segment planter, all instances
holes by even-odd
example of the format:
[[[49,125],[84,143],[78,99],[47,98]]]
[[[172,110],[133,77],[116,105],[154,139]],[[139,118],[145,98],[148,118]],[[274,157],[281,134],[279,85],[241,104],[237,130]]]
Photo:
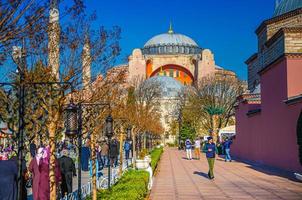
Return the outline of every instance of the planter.
[[[145,156],[144,160],[148,161],[148,163],[151,163],[151,157],[152,156],[149,155]]]
[[[146,159],[142,160],[136,160],[136,168],[139,169],[147,169],[149,165],[149,164],[148,160],[144,160]]]
[[[296,179],[297,179],[302,182],[302,175],[298,173],[295,173],[295,175]]]

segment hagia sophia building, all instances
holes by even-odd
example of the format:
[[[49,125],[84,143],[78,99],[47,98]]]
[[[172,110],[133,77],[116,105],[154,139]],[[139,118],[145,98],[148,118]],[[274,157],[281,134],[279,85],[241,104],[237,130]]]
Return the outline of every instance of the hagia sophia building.
[[[168,32],[157,35],[148,40],[143,47],[134,49],[128,59],[128,63],[112,68],[127,67],[129,81],[130,80],[136,77],[141,77],[148,79],[157,76],[162,76],[171,77],[178,81],[184,85],[191,85],[195,82],[209,75],[220,74],[225,74],[231,76],[236,76],[234,72],[225,69],[215,64],[214,53],[209,49],[205,49],[201,47],[191,38],[185,35],[174,32],[171,24]]]
[[[169,135],[169,126],[171,121],[176,118],[175,113],[176,113],[179,91],[180,93],[185,86],[193,85],[203,78],[209,76],[228,76],[236,78],[236,74],[215,64],[214,54],[211,50],[200,47],[193,39],[183,34],[175,33],[170,23],[169,30],[165,33],[157,35],[148,40],[143,47],[134,49],[128,59],[128,63],[116,66],[111,69],[107,72],[107,76],[117,73],[117,75],[119,70],[126,71],[129,83],[134,80],[143,80],[151,82],[154,81],[161,86],[162,94],[159,100],[158,100],[161,112],[161,119],[162,125],[165,131],[165,138],[163,138],[164,142],[175,142],[175,136]]]

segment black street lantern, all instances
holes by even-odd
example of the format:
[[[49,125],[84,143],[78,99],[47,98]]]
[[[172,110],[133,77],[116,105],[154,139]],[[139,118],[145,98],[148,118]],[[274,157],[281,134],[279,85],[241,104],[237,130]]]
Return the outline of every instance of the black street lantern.
[[[66,115],[65,124],[66,131],[65,134],[69,137],[73,137],[77,135],[78,133],[78,111],[77,106],[73,103],[71,103],[66,107],[65,112],[65,117]]]
[[[127,130],[127,139],[130,140],[131,140],[132,136],[131,127],[128,127]]]
[[[109,115],[106,119],[106,137],[108,137],[110,139],[113,135],[113,119],[111,115]]]

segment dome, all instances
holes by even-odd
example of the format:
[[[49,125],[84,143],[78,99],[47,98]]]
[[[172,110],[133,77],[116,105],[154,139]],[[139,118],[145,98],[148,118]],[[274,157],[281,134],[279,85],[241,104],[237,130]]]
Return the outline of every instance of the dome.
[[[145,47],[153,46],[170,45],[174,45],[191,46],[198,47],[197,43],[192,39],[189,37],[181,34],[169,33],[165,33],[163,34],[157,35],[150,39],[144,46]]]
[[[184,86],[178,81],[171,77],[165,76],[156,76],[146,80],[147,83],[151,83],[160,85],[161,89],[162,97],[177,97],[178,95],[182,90]]]
[[[166,33],[160,34],[153,37],[145,43],[144,47],[143,48],[143,53],[146,54],[197,54],[201,52],[201,49],[195,41],[189,37],[185,35],[176,33],[172,30],[172,26],[170,24],[170,30]]]
[[[276,5],[275,11],[273,17],[279,16],[288,12],[295,10],[299,8],[302,8],[302,0],[280,0],[282,1],[277,0]]]

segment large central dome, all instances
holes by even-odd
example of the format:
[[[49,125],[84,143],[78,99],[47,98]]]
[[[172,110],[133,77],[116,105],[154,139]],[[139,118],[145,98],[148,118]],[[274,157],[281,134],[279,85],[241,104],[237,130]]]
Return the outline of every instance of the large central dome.
[[[192,39],[189,37],[182,34],[178,34],[172,33],[174,34],[169,33],[165,33],[163,34],[157,35],[150,39],[144,46],[145,47],[155,46],[160,45],[174,45],[191,46],[198,47],[197,43]]]
[[[297,9],[300,8],[302,8],[302,0],[279,0],[275,1],[277,2],[274,14],[273,16],[275,17],[286,13]]]
[[[143,48],[143,53],[146,54],[198,54],[201,50],[201,49],[195,41],[186,35],[174,33],[170,24],[170,28],[168,32],[169,33],[165,33],[157,35],[153,37],[149,40],[146,43]]]

